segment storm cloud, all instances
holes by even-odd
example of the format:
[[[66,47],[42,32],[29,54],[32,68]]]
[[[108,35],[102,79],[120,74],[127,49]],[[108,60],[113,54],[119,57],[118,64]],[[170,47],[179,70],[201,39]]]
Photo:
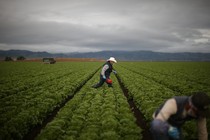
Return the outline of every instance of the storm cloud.
[[[0,50],[21,49],[35,51],[62,52],[90,52],[106,50],[126,50],[130,51],[139,50],[149,50],[161,52],[210,52],[210,0],[121,0],[35,0],[0,0]]]

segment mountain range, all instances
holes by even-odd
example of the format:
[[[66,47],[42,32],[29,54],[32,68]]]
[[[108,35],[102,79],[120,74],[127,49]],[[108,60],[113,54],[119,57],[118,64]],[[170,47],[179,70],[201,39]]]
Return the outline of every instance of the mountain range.
[[[24,56],[26,59],[35,58],[51,57],[58,58],[88,58],[105,59],[105,60],[112,56],[116,58],[117,60],[126,61],[210,61],[210,53],[192,53],[188,52],[178,53],[165,53],[161,52],[145,51],[104,51],[96,52],[76,53],[58,53],[38,52],[34,52],[26,50],[10,50],[4,51],[6,50],[0,50],[0,59],[3,60],[6,56],[10,57],[15,58],[19,56]]]

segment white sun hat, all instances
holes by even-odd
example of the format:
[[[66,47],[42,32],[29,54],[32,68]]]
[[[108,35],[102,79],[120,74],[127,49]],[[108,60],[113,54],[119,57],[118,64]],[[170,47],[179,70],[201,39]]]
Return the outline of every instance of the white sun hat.
[[[111,61],[115,63],[117,63],[116,59],[114,57],[110,57],[107,61]]]

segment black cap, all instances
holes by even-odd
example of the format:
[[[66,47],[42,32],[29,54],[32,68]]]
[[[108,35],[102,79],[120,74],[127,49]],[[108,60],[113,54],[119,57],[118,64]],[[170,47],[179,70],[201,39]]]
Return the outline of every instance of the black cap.
[[[202,92],[197,92],[193,94],[191,99],[192,103],[198,110],[199,115],[205,117],[210,117],[210,95],[209,97],[206,93]]]

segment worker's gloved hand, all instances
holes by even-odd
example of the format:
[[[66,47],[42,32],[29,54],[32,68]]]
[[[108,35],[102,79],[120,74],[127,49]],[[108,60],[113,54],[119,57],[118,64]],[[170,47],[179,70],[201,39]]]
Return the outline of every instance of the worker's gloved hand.
[[[104,75],[103,74],[103,79],[106,80],[106,76]]]
[[[178,128],[176,127],[170,126],[168,130],[168,135],[175,140],[179,140],[180,136],[180,133]]]
[[[113,72],[114,74],[118,74],[117,73],[114,69]]]
[[[154,119],[151,123],[151,131],[156,134],[167,135],[168,134],[169,124],[166,122],[158,119]]]

